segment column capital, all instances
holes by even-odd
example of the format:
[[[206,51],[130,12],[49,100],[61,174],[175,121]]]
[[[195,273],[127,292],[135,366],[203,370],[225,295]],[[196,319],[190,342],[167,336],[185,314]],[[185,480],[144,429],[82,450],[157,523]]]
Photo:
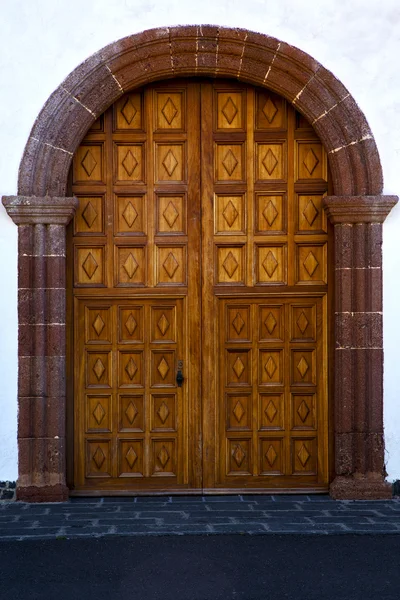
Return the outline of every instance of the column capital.
[[[2,202],[8,214],[17,225],[54,224],[66,226],[73,217],[80,201],[75,197],[27,196],[2,196]]]
[[[323,206],[331,222],[335,224],[378,223],[383,223],[389,213],[398,201],[398,197],[389,195],[379,195],[375,196],[328,196],[323,199]]]

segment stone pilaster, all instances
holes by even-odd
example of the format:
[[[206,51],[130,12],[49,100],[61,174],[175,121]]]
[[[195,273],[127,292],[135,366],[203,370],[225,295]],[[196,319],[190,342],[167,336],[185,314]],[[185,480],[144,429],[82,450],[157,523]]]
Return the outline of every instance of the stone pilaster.
[[[335,256],[335,364],[334,420],[335,476],[330,488],[331,495],[338,499],[390,498],[392,493],[391,486],[385,480],[383,425],[383,342],[382,305],[382,223],[397,201],[395,196],[332,197],[324,199],[325,209],[334,226]]]
[[[62,501],[68,498],[65,474],[66,442],[65,438],[66,386],[65,378],[66,336],[65,328],[66,324],[66,226],[74,215],[78,202],[74,197],[39,197],[9,196],[3,198],[3,203],[9,215],[18,226],[18,317],[19,323],[18,426],[19,472],[17,487],[17,499],[27,501]]]

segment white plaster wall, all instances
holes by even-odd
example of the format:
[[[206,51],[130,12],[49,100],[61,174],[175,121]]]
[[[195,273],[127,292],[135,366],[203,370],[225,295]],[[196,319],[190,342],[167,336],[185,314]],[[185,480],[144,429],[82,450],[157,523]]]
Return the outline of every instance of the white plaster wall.
[[[400,78],[398,64],[400,53],[400,5],[398,0],[315,0],[309,3],[300,0],[0,0],[0,83],[0,194],[14,194],[17,190],[17,173],[24,146],[35,118],[49,95],[77,65],[97,50],[121,37],[153,27],[182,24],[207,23],[246,28],[275,36],[308,52],[336,75],[350,91],[366,115],[376,139],[381,156],[385,180],[384,192],[398,194],[400,190]],[[16,261],[16,228],[0,206],[0,279],[3,287],[0,297],[0,479],[15,479],[17,475],[16,427],[17,410],[16,395],[17,366]],[[390,215],[384,228],[385,421],[388,478],[392,480],[400,478],[400,390],[398,366],[400,331],[399,307],[400,301],[400,208],[396,207]]]

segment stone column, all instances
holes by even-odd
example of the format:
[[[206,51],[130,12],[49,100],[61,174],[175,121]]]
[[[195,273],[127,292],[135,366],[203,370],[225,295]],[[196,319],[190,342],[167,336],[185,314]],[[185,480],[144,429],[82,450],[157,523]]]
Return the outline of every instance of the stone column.
[[[334,449],[335,477],[330,487],[331,497],[338,499],[375,499],[391,497],[391,487],[385,480],[383,424],[383,339],[382,306],[382,223],[397,201],[395,196],[332,197],[324,198],[325,209],[334,227],[335,293],[335,314]]]
[[[62,501],[68,499],[68,489],[66,485],[66,457],[65,424],[66,402],[66,305],[66,226],[74,215],[79,200],[73,197],[36,197],[8,196],[3,198],[3,203],[9,215],[18,226],[18,315],[19,325],[18,420],[19,475],[17,485],[17,499],[25,501]]]

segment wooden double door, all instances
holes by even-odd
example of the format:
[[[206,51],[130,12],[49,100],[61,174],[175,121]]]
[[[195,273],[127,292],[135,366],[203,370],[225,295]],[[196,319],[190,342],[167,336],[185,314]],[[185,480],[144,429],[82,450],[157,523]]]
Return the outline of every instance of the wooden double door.
[[[71,188],[81,203],[72,227],[69,257],[71,284],[71,389],[70,414],[73,421],[73,482],[75,493],[163,493],[323,489],[328,485],[328,470],[327,225],[321,202],[328,185],[326,154],[310,125],[282,98],[268,91],[230,81],[172,80],[127,93],[96,121],[74,156]]]

